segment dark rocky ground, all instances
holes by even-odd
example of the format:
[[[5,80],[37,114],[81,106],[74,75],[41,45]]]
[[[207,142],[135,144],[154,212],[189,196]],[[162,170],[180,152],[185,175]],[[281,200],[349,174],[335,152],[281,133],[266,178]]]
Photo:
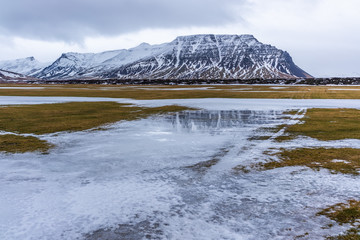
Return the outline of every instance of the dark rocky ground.
[[[292,79],[225,79],[210,80],[196,79],[175,79],[177,80],[171,79],[104,79],[80,79],[58,80],[30,80],[26,81],[27,83],[48,84],[108,84],[131,85],[174,85],[183,84],[187,85],[210,84],[278,84],[301,85],[360,85],[360,78],[354,78],[314,78]]]

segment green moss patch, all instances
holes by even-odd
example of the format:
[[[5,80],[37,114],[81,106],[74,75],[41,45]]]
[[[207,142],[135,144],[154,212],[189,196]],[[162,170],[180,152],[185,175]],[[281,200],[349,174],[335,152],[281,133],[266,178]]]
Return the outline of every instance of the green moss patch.
[[[36,137],[28,136],[27,137],[10,134],[5,134],[7,135],[0,135],[0,152],[13,153],[17,153],[32,152],[36,151],[43,152],[47,152],[52,146],[52,145],[45,141],[37,138]]]
[[[291,125],[287,127],[285,133],[291,136],[298,135],[308,136],[314,138],[325,141],[328,140],[355,139],[360,139],[360,126],[359,122],[360,116],[360,110],[356,109],[309,109],[306,114],[304,118],[302,119],[303,123],[299,124]]]
[[[69,102],[71,103],[48,104],[32,105],[10,106],[0,108],[0,130],[19,133],[28,133],[43,134],[64,131],[80,131],[123,120],[133,120],[146,117],[155,114],[160,114],[190,109],[189,108],[177,106],[168,106],[153,108],[138,107],[112,102]]]
[[[335,236],[328,237],[325,239],[330,240],[360,240],[360,228],[358,227],[356,228],[352,228],[348,230],[343,234],[342,234]]]
[[[275,154],[279,157],[279,161],[274,161],[261,164],[259,168],[266,169],[272,169],[281,167],[294,166],[306,166],[313,169],[318,170],[321,168],[325,168],[329,170],[333,173],[342,173],[346,174],[359,175],[360,165],[360,149],[344,148],[333,148],[329,149],[323,148],[299,148],[301,149],[288,150],[284,149],[279,153]]]
[[[345,224],[349,224],[353,227],[348,230],[343,234],[336,236],[327,237],[327,239],[332,240],[360,240],[360,201],[354,200],[350,200],[345,203],[339,203],[331,206],[317,213],[317,215],[323,215],[335,221],[341,225]]]
[[[352,200],[350,200],[346,203],[339,203],[329,207],[317,213],[317,215],[323,215],[339,223],[340,225],[345,224],[352,224],[350,225],[360,224],[360,201]]]

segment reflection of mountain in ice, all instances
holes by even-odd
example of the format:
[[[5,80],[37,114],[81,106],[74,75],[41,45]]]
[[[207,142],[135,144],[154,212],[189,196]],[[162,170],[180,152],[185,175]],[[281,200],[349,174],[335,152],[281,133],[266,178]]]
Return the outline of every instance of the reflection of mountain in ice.
[[[268,171],[254,171],[247,173],[235,173],[232,168],[238,164],[246,165],[265,158],[264,150],[283,147],[315,146],[360,147],[359,141],[346,141],[322,142],[309,139],[296,140],[290,143],[279,143],[271,141],[249,141],[250,137],[265,127],[284,124],[290,121],[281,115],[282,111],[268,110],[272,100],[263,100],[267,105],[261,110],[262,103],[256,107],[257,111],[243,111],[249,105],[239,104],[240,100],[219,100],[215,102],[220,105],[225,103],[229,111],[204,110],[183,112],[176,115],[154,117],[137,121],[116,123],[103,131],[89,131],[48,135],[41,137],[58,146],[47,155],[33,153],[9,155],[0,154],[0,240],[88,239],[180,239],[293,239],[308,232],[308,239],[320,239],[328,233],[335,234],[347,226],[336,226],[330,229],[322,229],[332,221],[315,214],[320,208],[352,198],[359,198],[360,181],[358,177],[332,174],[324,170],[317,172],[301,167],[285,168]],[[215,166],[204,165],[208,171],[200,171],[190,166],[217,160]],[[206,109],[206,102],[215,100],[201,100],[202,106]],[[208,103],[210,110],[215,108],[213,104]],[[192,100],[195,106],[199,100]],[[343,107],[349,106],[338,102]]]
[[[203,130],[215,130],[237,128],[245,127],[246,125],[273,124],[278,123],[281,118],[282,111],[261,111],[241,110],[219,111],[214,111],[203,110],[199,111],[186,111],[169,116],[168,119],[172,123],[174,127],[178,129]]]

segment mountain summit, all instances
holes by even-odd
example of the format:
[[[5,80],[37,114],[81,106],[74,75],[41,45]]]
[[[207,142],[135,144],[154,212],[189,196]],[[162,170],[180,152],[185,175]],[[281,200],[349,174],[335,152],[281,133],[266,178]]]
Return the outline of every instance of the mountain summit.
[[[48,63],[42,63],[38,61],[33,57],[29,57],[20,59],[12,60],[0,61],[0,69],[2,69],[8,71],[14,72],[25,75],[33,75],[39,73],[42,69],[48,65]]]
[[[280,78],[306,78],[311,76],[296,65],[288,53],[273,46],[261,43],[253,35],[219,35],[207,34],[205,35],[179,36],[173,42],[156,45],[151,45],[143,43],[134,48],[96,53],[65,53],[52,64],[32,76],[47,79],[73,79],[92,78],[107,79],[111,78],[118,79],[242,79],[261,78],[265,79]]]

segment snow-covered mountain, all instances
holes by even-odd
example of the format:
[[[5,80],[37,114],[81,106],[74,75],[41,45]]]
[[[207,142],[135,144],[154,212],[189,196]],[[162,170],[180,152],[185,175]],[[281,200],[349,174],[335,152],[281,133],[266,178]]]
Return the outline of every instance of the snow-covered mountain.
[[[35,78],[33,78],[29,77],[22,74],[17,73],[0,69],[0,82],[11,82],[15,81],[15,82],[27,80],[31,80]]]
[[[42,63],[38,61],[33,57],[28,57],[26,58],[25,58],[13,60],[0,61],[0,69],[2,69],[8,71],[19,73],[25,75],[33,75],[38,73],[44,68],[50,64],[48,63]]]
[[[151,45],[144,43],[135,48],[97,53],[65,53],[52,64],[41,71],[31,75],[37,77],[47,79],[69,79],[94,78],[107,79],[111,78],[120,79],[215,79],[238,79],[261,78],[267,79],[276,78],[304,78],[312,76],[295,65],[290,55],[285,51],[280,50],[273,46],[261,43],[253,35],[218,35],[208,34],[177,37],[173,42],[156,45]]]

